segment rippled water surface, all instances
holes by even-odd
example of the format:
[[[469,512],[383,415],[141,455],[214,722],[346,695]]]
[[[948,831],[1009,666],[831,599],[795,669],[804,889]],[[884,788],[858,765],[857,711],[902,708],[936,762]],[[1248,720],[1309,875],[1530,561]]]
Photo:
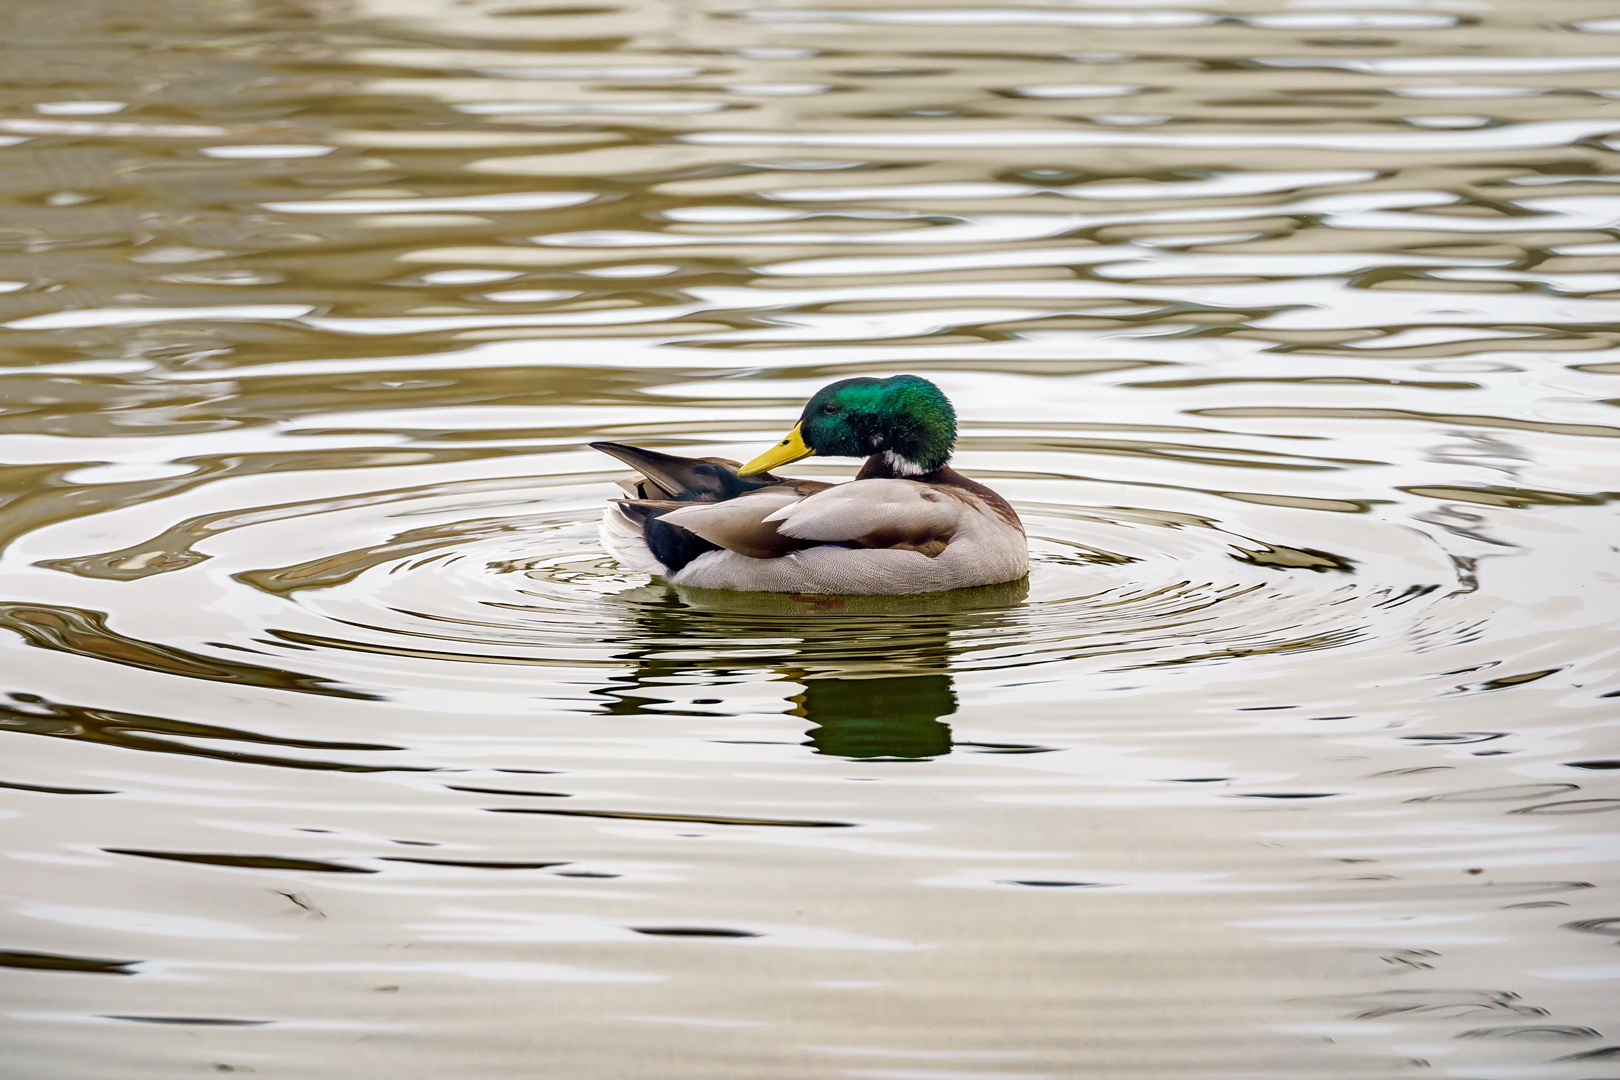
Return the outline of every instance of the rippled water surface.
[[[1166,1076],[1601,1080],[1619,1069],[1620,531],[1613,509],[1620,457],[1620,9],[1590,0],[1017,0],[651,0],[632,6],[486,0],[9,0],[0,68],[0,1010],[2,1073],[17,1080],[160,1080],[233,1072],[303,1080],[398,1077],[738,1080],[1055,1080]],[[810,392],[838,376],[908,371],[935,377],[965,416],[959,467],[1009,495],[1028,523],[1035,563],[1028,582],[929,598],[845,600],[675,591],[615,565],[595,534],[619,469],[590,439],[745,458],[779,436]],[[806,463],[801,475],[850,476],[849,462]]]

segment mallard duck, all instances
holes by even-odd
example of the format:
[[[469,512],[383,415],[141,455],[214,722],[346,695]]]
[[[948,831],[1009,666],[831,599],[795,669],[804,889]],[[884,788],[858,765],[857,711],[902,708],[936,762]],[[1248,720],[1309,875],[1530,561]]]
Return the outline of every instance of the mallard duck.
[[[635,468],[641,475],[621,485],[629,496],[608,507],[602,527],[603,541],[621,564],[685,587],[765,592],[858,595],[927,593],[1015,581],[1028,574],[1028,543],[1018,515],[1001,495],[953,470],[948,464],[957,435],[953,405],[933,382],[910,374],[887,378],[849,378],[824,387],[806,405],[798,422],[782,441],[743,466],[724,458],[690,459],[610,442],[590,444]],[[866,458],[855,480],[840,484],[778,477],[771,470],[812,455]]]

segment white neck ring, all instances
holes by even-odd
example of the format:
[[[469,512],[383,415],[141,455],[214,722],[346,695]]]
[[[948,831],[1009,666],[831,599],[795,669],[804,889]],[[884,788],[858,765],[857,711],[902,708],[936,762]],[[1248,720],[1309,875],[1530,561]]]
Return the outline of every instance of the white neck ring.
[[[883,451],[883,457],[890,470],[895,476],[902,477],[923,475],[928,471],[916,463],[890,450]]]

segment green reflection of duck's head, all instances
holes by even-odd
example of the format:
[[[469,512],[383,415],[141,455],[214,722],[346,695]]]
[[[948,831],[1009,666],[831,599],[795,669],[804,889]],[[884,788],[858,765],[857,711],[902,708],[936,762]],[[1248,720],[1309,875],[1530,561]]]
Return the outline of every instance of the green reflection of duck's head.
[[[610,712],[640,711],[634,689],[710,672],[732,676],[741,668],[767,668],[777,680],[800,684],[802,690],[790,698],[792,714],[809,721],[808,744],[819,753],[857,759],[927,759],[951,752],[951,731],[943,720],[958,708],[950,671],[956,650],[952,635],[999,624],[1024,601],[1029,583],[1024,581],[922,596],[816,597],[650,586],[617,595],[631,607],[634,648],[624,657],[637,662],[631,685],[610,690],[620,704]]]
[[[868,678],[807,678],[802,693],[796,696],[794,713],[811,722],[807,743],[818,753],[856,759],[927,759],[951,753],[953,733],[942,718],[956,712],[957,700],[949,673]]]

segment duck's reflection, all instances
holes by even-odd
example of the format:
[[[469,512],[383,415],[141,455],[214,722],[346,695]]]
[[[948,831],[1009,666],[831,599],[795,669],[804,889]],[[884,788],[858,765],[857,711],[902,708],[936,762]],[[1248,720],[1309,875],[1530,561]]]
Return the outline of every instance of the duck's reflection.
[[[600,692],[611,700],[604,711],[614,714],[668,714],[669,686],[707,677],[722,700],[728,685],[768,681],[780,686],[790,714],[808,721],[807,743],[815,752],[851,759],[927,759],[951,753],[953,741],[948,719],[959,707],[950,670],[962,636],[1004,623],[1027,595],[1027,579],[1002,585],[917,597],[816,598],[651,586],[620,594],[629,626],[617,640],[630,647],[621,655],[636,667]]]
[[[957,700],[949,673],[856,679],[828,677],[806,679],[802,693],[796,697],[795,714],[809,720],[808,743],[816,752],[850,758],[932,758],[950,753],[952,746],[951,728],[943,719],[957,710]]]

